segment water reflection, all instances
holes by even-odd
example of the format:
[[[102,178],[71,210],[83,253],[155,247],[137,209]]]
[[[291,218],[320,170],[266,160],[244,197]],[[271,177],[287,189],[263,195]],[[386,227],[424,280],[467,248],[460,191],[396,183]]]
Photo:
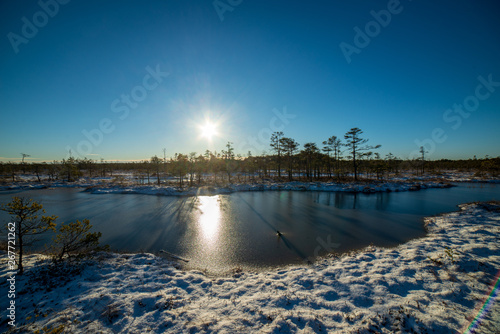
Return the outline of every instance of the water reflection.
[[[416,192],[361,194],[318,192],[273,191],[267,192],[245,192],[213,196],[183,197],[128,194],[110,194],[94,195],[79,189],[63,188],[22,191],[22,195],[42,202],[49,215],[59,215],[58,222],[89,218],[95,230],[102,232],[101,242],[116,250],[156,252],[163,250],[187,259],[189,268],[206,270],[210,272],[226,272],[238,266],[257,269],[304,262],[304,258],[314,258],[331,250],[342,252],[365,247],[371,243],[385,247],[395,246],[411,238],[423,236],[425,232],[421,218],[443,212],[457,210],[456,204],[473,201],[500,199],[500,185],[460,184],[457,188],[423,190]],[[6,203],[20,191],[0,191],[0,203]],[[35,246],[37,250],[42,249],[43,244],[51,241],[53,235],[48,235]],[[0,222],[8,220],[10,215],[0,210]],[[278,238],[276,234],[278,229],[283,235]],[[0,238],[7,236],[0,231]]]
[[[382,192],[373,194],[366,194],[335,192],[319,192],[315,193],[311,193],[311,198],[313,198],[314,202],[324,205],[331,206],[340,209],[364,210],[369,209],[386,210],[389,206],[391,202],[391,193]],[[405,195],[401,195],[402,198]]]
[[[219,195],[214,196],[202,196],[198,197],[200,214],[198,221],[200,230],[203,237],[207,243],[212,244],[218,239],[218,231],[220,226],[221,216],[221,200]]]

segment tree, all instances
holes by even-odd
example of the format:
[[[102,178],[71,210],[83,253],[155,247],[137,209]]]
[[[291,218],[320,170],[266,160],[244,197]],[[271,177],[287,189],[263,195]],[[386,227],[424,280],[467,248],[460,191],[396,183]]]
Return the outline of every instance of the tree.
[[[333,149],[331,146],[332,145],[328,145],[328,141],[323,141],[322,144],[324,145],[322,149],[322,151],[326,152],[327,156],[326,157],[327,165],[327,169],[328,177],[330,178],[332,177],[331,168],[331,157],[330,153],[334,150]]]
[[[232,146],[233,143],[228,141],[226,145],[227,151],[226,150],[222,150],[222,155],[223,153],[224,160],[229,160],[233,159],[235,155],[234,154],[234,149]]]
[[[188,158],[187,155],[175,153],[174,171],[179,177],[179,187],[183,188],[183,179],[187,171]]]
[[[290,138],[285,137],[281,138],[281,145],[283,149],[287,156],[288,164],[288,175],[289,181],[292,181],[293,163],[293,157],[295,154],[297,150],[299,145],[295,140],[291,138]]]
[[[40,164],[36,163],[32,163],[34,173],[35,173],[38,182],[41,182],[40,176],[40,172],[41,166],[46,166],[46,163],[44,162]]]
[[[339,177],[340,168],[339,163],[339,162],[341,151],[340,149],[342,145],[341,140],[339,139],[335,136],[331,136],[327,141],[323,141],[323,145],[325,145],[322,150],[327,153],[328,157],[328,165],[327,163],[329,177],[331,177],[330,153],[330,152],[334,152],[334,156],[335,168],[337,171],[337,177]]]
[[[91,176],[92,178],[94,163],[94,161],[90,159],[86,158],[82,159],[84,160],[79,160],[78,163],[78,169],[81,170],[86,170],[90,178]]]
[[[374,156],[375,158],[371,167],[372,169],[376,174],[377,179],[382,179],[384,174],[387,170],[387,165],[385,161],[381,159],[381,157],[379,153],[375,153]]]
[[[399,163],[398,162],[399,158],[398,158],[391,153],[390,152],[386,155],[385,159],[387,162],[387,166],[390,173],[394,173],[397,174],[398,172],[398,167]]]
[[[357,175],[359,159],[366,155],[366,151],[379,148],[382,145],[371,146],[365,145],[368,141],[368,139],[364,139],[359,136],[364,132],[360,129],[356,127],[350,129],[344,136],[346,141],[345,145],[348,149],[350,153],[350,158],[352,159],[353,165],[354,176],[355,180],[358,180]]]
[[[227,142],[226,146],[227,150],[228,151],[222,150],[222,151],[224,158],[225,170],[228,176],[228,182],[231,183],[231,174],[234,169],[234,149],[232,146],[233,142]]]
[[[160,168],[161,162],[162,162],[160,158],[155,155],[156,156],[151,157],[151,165],[152,163],[155,167],[157,178],[157,184],[160,185]]]
[[[337,178],[340,179],[340,171],[341,173],[340,161],[342,157],[342,152],[341,148],[343,145],[341,140],[339,139],[337,139],[333,141],[334,155],[334,157],[336,165],[335,170],[336,168]]]
[[[252,155],[251,151],[248,151],[247,156],[247,157],[244,162],[244,166],[247,174],[247,179],[250,180],[255,180],[255,174],[257,170],[257,159]]]
[[[195,170],[195,165],[197,152],[190,152],[189,157],[189,179],[190,187],[194,186],[193,185]]]
[[[425,164],[425,153],[428,153],[423,146],[420,146],[420,150],[419,151],[421,154],[421,159],[422,163],[421,170],[421,174],[424,175],[425,169],[424,170]]]
[[[72,157],[70,157],[70,158],[62,160],[63,170],[67,177],[67,182],[72,182],[74,177],[75,178],[79,176],[80,176],[80,172],[78,168],[77,167],[78,160]]]
[[[25,163],[24,159],[27,157],[30,157],[30,155],[23,153],[21,153],[22,159],[22,163],[21,161],[23,168],[23,174],[26,174]]]
[[[280,131],[281,132],[274,132],[271,137],[271,141],[270,145],[273,151],[276,152],[277,158],[278,178],[281,178],[281,159],[282,147],[281,138],[282,138],[284,134]]]
[[[8,230],[14,234],[19,248],[18,263],[19,275],[22,275],[24,270],[23,265],[23,260],[24,248],[30,246],[37,240],[34,236],[39,235],[48,231],[55,229],[57,216],[41,216],[39,219],[39,212],[46,213],[42,205],[35,201],[22,197],[13,197],[12,201],[1,207],[0,210],[7,212],[12,217]],[[12,232],[12,227],[16,228]]]
[[[206,160],[204,156],[200,154],[195,160],[195,170],[197,177],[197,182],[199,186],[201,183],[201,179],[203,174],[207,172],[208,168],[207,160]]]
[[[54,250],[53,258],[55,262],[60,262],[66,257],[71,261],[72,257],[79,259],[91,256],[93,252],[107,250],[108,246],[102,247],[99,246],[99,240],[101,236],[101,232],[89,232],[92,227],[88,219],[85,219],[81,222],[79,221],[62,224],[59,229],[59,234],[54,239],[54,244],[53,246]]]
[[[60,169],[60,167],[57,161],[54,161],[48,165],[48,167],[47,172],[49,177],[49,181],[55,181],[58,176]]]
[[[306,161],[306,175],[309,179],[311,182],[312,180],[314,170],[314,166],[313,166],[317,153],[319,153],[319,149],[315,143],[310,142],[305,144],[304,145],[303,154],[305,155]]]

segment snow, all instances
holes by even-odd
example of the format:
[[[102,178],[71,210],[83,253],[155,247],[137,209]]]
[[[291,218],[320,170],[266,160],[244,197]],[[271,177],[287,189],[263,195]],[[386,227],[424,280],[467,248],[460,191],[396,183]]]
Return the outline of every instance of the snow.
[[[376,182],[373,181],[368,183],[360,182],[339,183],[331,182],[281,182],[281,183],[269,181],[260,183],[248,183],[232,184],[224,186],[208,186],[180,188],[175,186],[159,185],[136,185],[101,183],[79,182],[75,183],[13,184],[6,186],[0,186],[0,190],[26,190],[41,189],[63,187],[80,187],[93,194],[138,194],[168,196],[184,196],[207,195],[226,194],[235,192],[258,191],[290,190],[299,191],[312,191],[366,193],[412,191],[430,188],[444,188],[451,187],[451,184],[439,181],[406,181]]]
[[[67,274],[53,278],[49,288],[41,270],[47,261],[42,255],[28,255],[25,276],[17,276],[16,320],[18,332],[32,332],[45,326],[49,329],[63,328],[67,333],[161,333],[166,332],[269,333],[288,332],[307,333],[318,332],[361,333],[428,332],[445,333],[465,330],[480,309],[485,297],[489,294],[500,266],[500,218],[498,205],[465,204],[458,211],[426,219],[427,236],[390,249],[373,247],[339,256],[330,256],[319,260],[313,265],[293,266],[260,272],[244,272],[238,269],[225,276],[209,276],[199,271],[187,271],[167,259],[150,254],[128,254],[102,253],[99,260],[89,264],[78,274]],[[479,328],[480,333],[494,333],[498,326],[498,301],[492,314],[487,314]],[[6,254],[0,260],[1,291],[6,291]],[[2,311],[0,330],[7,330],[5,311]],[[1,309],[5,310],[7,298],[3,297]]]
[[[452,186],[447,183],[433,181],[417,182],[412,181],[356,183],[312,182],[297,182],[291,182],[279,183],[273,182],[246,184],[233,184],[221,187],[194,187],[183,189],[177,187],[167,186],[157,186],[153,185],[145,186],[100,186],[87,188],[92,194],[126,193],[156,195],[171,196],[182,195],[186,196],[226,194],[235,192],[256,191],[295,190],[296,191],[313,191],[367,193],[399,191],[411,191],[430,188],[446,188]]]
[[[452,186],[451,182],[457,183],[464,182],[499,183],[500,177],[481,177],[471,172],[455,171],[443,171],[442,173],[419,176],[409,173],[394,175],[382,181],[368,180],[357,182],[302,182],[298,181],[288,182],[276,182],[270,179],[265,179],[258,182],[234,183],[223,186],[197,186],[180,188],[174,185],[178,183],[173,178],[169,178],[169,184],[155,185],[156,177],[151,177],[151,184],[145,185],[139,185],[133,173],[127,172],[115,172],[113,177],[83,177],[76,181],[70,183],[62,181],[46,181],[49,176],[41,175],[42,182],[36,182],[37,178],[33,175],[16,176],[22,181],[0,185],[0,190],[27,190],[60,187],[75,187],[84,188],[94,194],[104,194],[115,193],[124,194],[128,193],[167,196],[185,196],[225,194],[234,192],[276,190],[321,191],[336,191],[358,193],[390,192],[411,191],[430,188],[444,188]]]

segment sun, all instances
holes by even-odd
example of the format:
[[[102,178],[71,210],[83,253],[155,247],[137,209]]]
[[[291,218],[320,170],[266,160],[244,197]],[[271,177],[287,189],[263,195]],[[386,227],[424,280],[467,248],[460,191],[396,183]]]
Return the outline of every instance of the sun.
[[[209,121],[206,121],[206,123],[204,125],[200,126],[201,133],[201,137],[204,137],[208,139],[209,140],[211,140],[213,136],[217,135],[217,129],[215,124]]]

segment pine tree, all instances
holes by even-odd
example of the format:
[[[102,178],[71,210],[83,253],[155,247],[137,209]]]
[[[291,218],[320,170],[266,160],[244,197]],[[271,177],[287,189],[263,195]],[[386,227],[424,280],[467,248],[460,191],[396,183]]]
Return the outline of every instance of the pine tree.
[[[354,179],[358,181],[357,175],[359,164],[359,159],[366,155],[366,151],[379,148],[382,145],[371,146],[365,145],[368,141],[368,139],[364,139],[359,136],[364,132],[360,128],[355,127],[350,129],[344,136],[346,141],[345,145],[348,149],[350,153],[350,157],[353,163]]]
[[[316,144],[312,142],[310,142],[305,144],[304,143],[304,147],[303,151],[302,151],[306,159],[306,174],[307,178],[311,181],[314,173],[314,168],[316,157],[316,156],[319,152],[319,150]]]
[[[25,247],[31,246],[37,240],[34,236],[39,235],[51,230],[55,230],[55,221],[58,216],[41,216],[39,219],[39,212],[46,213],[42,205],[35,201],[22,197],[13,197],[12,201],[1,207],[0,210],[7,212],[12,217],[7,229],[10,233],[14,233],[16,239],[16,243],[19,248],[18,265],[19,275],[22,275],[24,270],[23,263],[23,256]]]
[[[340,147],[341,149],[342,144],[340,139],[339,139],[335,136],[331,136],[327,141],[323,141],[323,145],[325,145],[322,150],[327,153],[328,157],[327,161],[329,161],[327,165],[329,177],[331,177],[331,168],[330,161],[331,157],[330,156],[330,152],[334,152],[334,156],[335,168],[337,172],[337,177],[339,177],[340,169],[339,163],[341,152]]]
[[[53,249],[54,249],[53,258],[55,262],[60,262],[66,257],[71,260],[73,258],[80,259],[90,257],[94,252],[98,251],[107,250],[107,246],[103,247],[99,246],[99,240],[101,236],[101,232],[90,232],[92,226],[87,218],[82,221],[79,221],[61,224],[59,228],[59,234],[54,238]]]
[[[284,152],[286,153],[288,162],[288,175],[289,181],[292,181],[293,167],[293,157],[298,149],[299,145],[295,140],[291,138],[283,137],[280,141]]]
[[[281,132],[274,132],[271,137],[271,141],[270,145],[273,151],[276,152],[277,158],[277,160],[278,178],[281,178],[281,159],[282,147],[281,138],[282,140],[284,134],[280,131]]]
[[[157,179],[157,184],[160,185],[160,168],[161,162],[162,162],[160,158],[155,155],[156,156],[151,157],[151,163],[154,167],[156,171]]]

